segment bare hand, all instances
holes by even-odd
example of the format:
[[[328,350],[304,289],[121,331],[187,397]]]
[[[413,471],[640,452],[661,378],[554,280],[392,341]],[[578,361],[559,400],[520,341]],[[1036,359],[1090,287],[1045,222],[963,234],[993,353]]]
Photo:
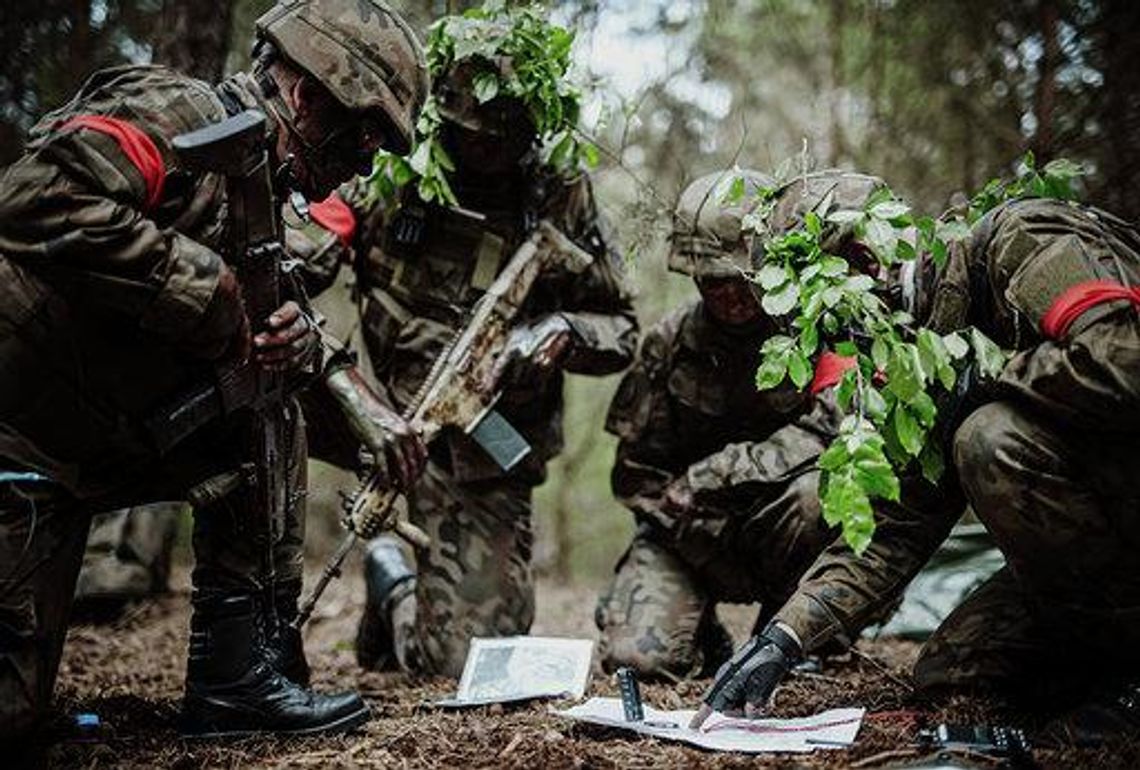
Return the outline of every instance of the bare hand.
[[[267,330],[259,333],[253,337],[254,356],[256,361],[270,371],[284,371],[298,369],[311,362],[320,343],[319,334],[313,323],[296,302],[288,301],[270,315],[267,321]]]

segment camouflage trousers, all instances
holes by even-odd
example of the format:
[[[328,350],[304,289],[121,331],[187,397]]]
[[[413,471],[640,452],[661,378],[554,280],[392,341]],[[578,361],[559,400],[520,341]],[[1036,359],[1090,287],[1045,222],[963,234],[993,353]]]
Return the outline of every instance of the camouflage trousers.
[[[244,460],[242,420],[197,433],[132,484],[109,499],[79,500],[51,482],[0,483],[0,743],[25,735],[47,714],[94,511],[183,496],[193,486],[221,472],[234,469]],[[193,543],[196,562],[192,577],[195,591],[207,593],[262,592],[266,553],[257,536],[261,521],[250,509],[249,495],[240,490],[195,511]],[[289,422],[288,505],[282,535],[271,549],[278,585],[301,587],[306,473],[304,432],[299,410],[292,410]],[[0,457],[0,467],[11,467]]]
[[[982,407],[967,419],[955,436],[954,456],[966,495],[1007,559],[1007,564],[965,600],[943,623],[925,646],[915,668],[916,683],[925,690],[985,689],[1030,699],[1078,694],[1099,678],[1136,672],[1135,652],[1140,644],[1140,574],[1135,561],[1140,545],[1140,457],[1134,437],[1123,433],[1063,428],[1037,408],[1001,400]],[[1123,408],[1118,418],[1127,425],[1130,409]]]
[[[804,572],[835,536],[821,518],[817,489],[820,473],[812,471],[776,485],[753,505],[750,515],[726,510],[721,516],[687,522],[668,532],[656,524],[643,523],[616,569],[612,583],[599,599],[595,619],[600,632],[600,653],[603,666],[609,672],[621,666],[632,667],[645,677],[672,679],[709,674],[732,652],[732,640],[714,615],[717,602],[761,602],[758,625],[764,625],[791,593]]]
[[[431,546],[416,553],[416,580],[403,584],[402,592],[392,597],[390,618],[397,661],[406,670],[459,677],[462,671],[472,636],[502,636],[527,634],[533,621],[535,606],[534,583],[530,565],[533,548],[531,521],[531,485],[513,478],[460,483],[445,469],[431,461],[409,499],[409,518],[431,537]]]

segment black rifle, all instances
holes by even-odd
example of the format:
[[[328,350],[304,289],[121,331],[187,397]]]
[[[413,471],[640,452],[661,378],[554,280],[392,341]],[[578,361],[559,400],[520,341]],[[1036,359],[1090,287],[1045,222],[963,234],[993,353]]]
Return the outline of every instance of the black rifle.
[[[223,174],[226,178],[229,238],[227,247],[241,286],[245,311],[256,334],[266,329],[269,316],[281,306],[280,269],[284,257],[266,141],[266,118],[260,111],[248,110],[220,122],[174,138],[172,144],[181,165],[190,172]],[[243,466],[240,480],[251,490],[251,510],[265,514],[258,531],[263,557],[263,588],[270,594],[275,578],[273,547],[282,535],[286,505],[286,427],[288,407],[284,376],[248,362],[219,372],[218,381],[181,400],[178,406],[151,421],[151,431],[163,450],[164,443],[171,446],[213,417],[249,407],[252,411],[247,440],[252,461]],[[237,485],[222,483],[222,487],[230,489]]]

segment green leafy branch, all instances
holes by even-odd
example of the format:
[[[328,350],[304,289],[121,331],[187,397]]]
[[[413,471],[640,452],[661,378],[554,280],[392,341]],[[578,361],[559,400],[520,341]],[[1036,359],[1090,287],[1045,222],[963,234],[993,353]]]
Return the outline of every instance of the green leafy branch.
[[[574,32],[549,22],[540,6],[509,8],[500,0],[437,20],[430,28],[425,51],[431,77],[441,78],[459,63],[470,63],[478,68],[472,79],[473,96],[482,105],[502,95],[518,100],[528,112],[542,147],[542,162],[562,174],[598,164],[598,149],[575,131],[580,116],[582,93],[568,78]],[[454,205],[458,203],[448,177],[456,169],[441,142],[442,118],[436,98],[430,96],[417,122],[415,144],[407,159],[384,151],[377,152],[370,184],[373,195],[390,200],[404,186],[414,182],[422,200]]]
[[[1009,182],[993,180],[974,197],[966,214],[942,219],[916,215],[885,186],[872,193],[861,210],[832,210],[827,198],[805,215],[801,226],[773,237],[766,224],[776,201],[776,190],[762,190],[754,210],[742,223],[742,228],[765,238],[765,259],[753,278],[762,290],[761,305],[772,317],[789,317],[791,334],[774,336],[765,341],[756,375],[757,389],[775,388],[787,378],[801,391],[814,377],[813,358],[821,348],[821,337],[839,340],[834,353],[853,359],[855,365],[842,376],[835,396],[846,414],[837,436],[818,461],[822,474],[820,496],[824,519],[832,526],[840,525],[845,541],[859,554],[870,544],[874,531],[873,500],[899,501],[901,474],[916,462],[926,479],[935,483],[945,470],[941,442],[935,439],[940,403],[951,397],[961,371],[972,363],[982,378],[998,377],[1007,359],[1005,352],[975,328],[943,335],[918,327],[906,312],[891,311],[877,293],[882,281],[854,270],[847,260],[824,249],[824,228],[850,228],[854,239],[869,249],[886,274],[900,263],[928,252],[941,270],[952,243],[969,237],[971,224],[1003,201],[1030,196],[1073,199],[1073,182],[1084,170],[1069,161],[1058,160],[1037,171],[1031,155],[1024,157],[1020,176]],[[732,181],[722,199],[738,203],[744,194],[743,181]]]

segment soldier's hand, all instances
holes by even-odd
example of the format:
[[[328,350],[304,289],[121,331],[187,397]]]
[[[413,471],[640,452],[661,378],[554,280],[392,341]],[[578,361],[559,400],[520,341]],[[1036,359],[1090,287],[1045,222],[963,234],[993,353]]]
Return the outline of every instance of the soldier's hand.
[[[741,646],[729,661],[721,666],[697,713],[690,724],[690,729],[698,729],[714,711],[729,716],[758,716],[779,684],[791,669],[802,657],[802,650],[798,641],[779,622],[772,622],[760,633]]]
[[[483,385],[484,392],[489,394],[510,382],[525,382],[532,378],[541,378],[557,367],[570,349],[574,336],[573,330],[564,317],[555,312],[534,323],[521,325],[511,330],[504,348]]]
[[[299,369],[313,362],[320,345],[319,333],[314,323],[295,301],[288,301],[269,316],[266,330],[257,334],[253,339],[255,361],[271,371],[283,371]]]
[[[374,425],[374,430],[370,432],[371,439],[366,443],[376,460],[377,466],[384,474],[389,484],[402,491],[407,491],[421,475],[426,465],[428,457],[427,449],[421,437],[401,415],[376,400],[368,409],[369,417]]]
[[[681,476],[666,487],[662,500],[663,513],[675,519],[688,518],[693,511],[694,503],[694,494],[685,477]]]

